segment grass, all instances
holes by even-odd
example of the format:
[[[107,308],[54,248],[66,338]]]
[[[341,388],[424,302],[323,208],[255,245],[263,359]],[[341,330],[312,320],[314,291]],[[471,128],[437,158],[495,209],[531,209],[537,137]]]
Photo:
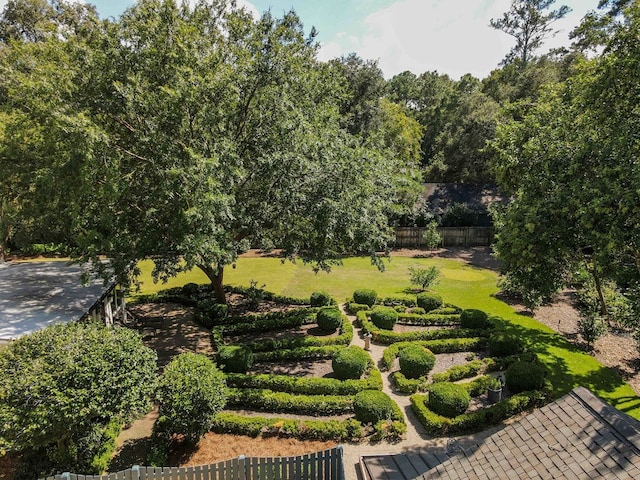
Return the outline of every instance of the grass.
[[[505,328],[524,339],[549,369],[555,397],[562,396],[576,386],[583,386],[621,410],[640,420],[640,400],[629,385],[615,371],[600,364],[596,359],[585,353],[549,328],[528,316],[516,313],[511,306],[496,298],[498,275],[492,271],[470,266],[452,259],[395,257],[386,263],[385,271],[381,272],[371,265],[369,259],[357,257],[345,259],[342,266],[334,267],[330,273],[323,272],[315,273],[310,266],[300,263],[282,263],[279,258],[239,258],[235,269],[228,266],[225,270],[225,283],[248,286],[252,280],[267,290],[294,297],[308,297],[314,290],[326,290],[340,302],[351,296],[354,290],[361,288],[373,288],[380,296],[399,295],[412,287],[409,281],[408,267],[416,265],[424,267],[434,265],[441,269],[441,276],[438,284],[432,288],[448,302],[464,308],[478,308],[503,319]],[[208,283],[207,278],[199,270],[183,273],[166,284],[154,284],[150,275],[152,262],[142,262],[141,293],[149,293],[190,282]]]

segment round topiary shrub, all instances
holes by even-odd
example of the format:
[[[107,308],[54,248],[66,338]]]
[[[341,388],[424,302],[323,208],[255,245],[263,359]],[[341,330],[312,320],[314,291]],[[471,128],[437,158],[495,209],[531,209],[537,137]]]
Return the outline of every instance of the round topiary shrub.
[[[182,292],[184,295],[189,296],[193,295],[199,292],[199,285],[195,283],[188,283],[182,286]]]
[[[184,435],[190,442],[195,442],[210,430],[212,423],[212,417],[225,407],[227,395],[225,375],[219,371],[210,359],[203,355],[192,353],[182,353],[173,359],[165,368],[160,378],[157,394],[160,415],[163,416],[166,433]]]
[[[313,307],[319,307],[326,306],[330,305],[331,301],[331,297],[329,293],[324,291],[316,291],[311,294],[310,299],[310,305]]]
[[[375,303],[377,298],[377,294],[374,290],[368,289],[360,289],[355,291],[353,295],[353,299],[354,303],[367,305],[371,308]]]
[[[225,372],[240,373],[245,373],[253,364],[253,352],[248,347],[240,345],[235,345],[231,346],[224,346],[219,349],[217,353],[217,363]]]
[[[460,316],[461,328],[476,329],[484,329],[488,327],[488,316],[484,311],[476,309],[466,309],[461,312]]]
[[[416,299],[417,305],[425,310],[425,312],[430,312],[430,311],[441,307],[443,303],[443,299],[439,295],[432,293],[424,292],[417,295]]]
[[[379,328],[388,330],[392,330],[394,326],[398,319],[398,312],[392,307],[381,306],[377,306],[372,309],[371,314],[371,322]]]
[[[416,379],[428,374],[434,366],[436,359],[435,355],[429,350],[419,345],[413,344],[401,349],[398,356],[401,371],[407,378]]]
[[[429,409],[438,414],[449,418],[453,418],[464,413],[468,408],[470,401],[470,397],[469,393],[463,386],[448,382],[440,382],[434,384],[429,387],[428,402]]]
[[[422,315],[426,314],[426,310],[424,308],[420,307],[414,307],[409,310],[409,313],[420,315]]]
[[[331,307],[323,307],[318,311],[316,315],[316,319],[318,326],[322,331],[327,332],[334,332],[341,326],[342,322],[342,313],[337,308]]]
[[[371,423],[375,424],[379,421],[393,419],[395,409],[395,405],[391,398],[382,391],[374,390],[362,390],[354,396],[353,407],[356,419],[363,423]]]
[[[525,348],[524,342],[518,337],[503,333],[495,333],[489,337],[489,352],[492,357],[504,357],[519,354],[524,352]]]
[[[517,393],[525,391],[536,390],[542,389],[545,382],[546,372],[544,367],[540,364],[522,361],[516,361],[507,368],[505,375],[505,382],[507,386],[512,393]]]
[[[335,375],[339,380],[354,379],[360,379],[368,367],[370,357],[363,349],[357,346],[350,346],[350,347],[342,349],[334,354],[332,360],[332,367]]]

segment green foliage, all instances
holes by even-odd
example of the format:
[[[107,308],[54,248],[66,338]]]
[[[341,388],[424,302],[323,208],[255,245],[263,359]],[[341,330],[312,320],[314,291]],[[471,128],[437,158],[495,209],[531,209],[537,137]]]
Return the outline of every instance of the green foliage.
[[[301,395],[284,392],[276,392],[266,389],[241,389],[229,388],[228,392],[227,405],[232,408],[255,409],[264,411],[319,416],[326,416],[346,414],[353,411],[353,396],[327,395]]]
[[[394,308],[385,306],[375,306],[371,311],[370,315],[372,323],[377,327],[386,330],[392,330],[398,318],[398,312]]]
[[[318,327],[322,330],[326,332],[333,332],[337,330],[341,325],[343,321],[342,314],[338,308],[334,307],[323,307],[317,312],[316,317]]]
[[[254,359],[253,352],[247,347],[243,345],[231,345],[227,346],[222,346],[218,351],[216,356],[218,365],[226,372],[245,373],[253,364]]]
[[[422,315],[426,314],[426,310],[424,308],[420,307],[413,307],[415,308],[411,308],[408,313],[410,313],[416,315]]]
[[[369,354],[360,347],[356,346],[351,346],[337,351],[332,359],[332,367],[335,375],[339,380],[354,379],[360,379],[368,367],[370,360]]]
[[[487,328],[488,324],[488,318],[487,314],[483,311],[476,309],[466,309],[461,312],[460,317],[460,324],[461,328],[476,329],[483,329]]]
[[[442,297],[436,294],[424,292],[417,295],[416,300],[418,307],[422,308],[427,312],[440,308],[443,304]]]
[[[364,423],[371,423],[375,425],[378,421],[387,420],[405,421],[402,413],[396,403],[386,394],[380,391],[369,390],[360,392],[354,396],[353,403],[353,409],[355,413],[356,419]]]
[[[394,343],[384,350],[382,360],[380,366],[381,370],[385,371],[392,368],[396,358],[399,354],[399,350],[412,343],[415,343],[429,349],[435,354],[471,351],[477,351],[485,349],[487,345],[487,339],[482,337],[476,337],[474,338],[453,338],[436,340],[410,341],[403,341]]]
[[[467,205],[462,203],[456,203],[447,209],[444,214],[441,221],[441,226],[446,227],[465,227],[476,226],[478,223],[478,215],[476,211]]]
[[[347,302],[346,307],[347,312],[350,314],[354,315],[361,311],[368,311],[372,308],[365,304],[360,304],[353,302]]]
[[[521,338],[501,332],[493,333],[489,338],[489,352],[492,357],[505,357],[519,354],[524,352],[525,346]]]
[[[408,345],[400,350],[398,355],[400,370],[408,379],[416,379],[427,375],[431,370],[435,364],[436,359],[434,354],[430,351],[421,346],[416,344]]]
[[[204,327],[210,329],[217,325],[224,324],[229,312],[228,305],[224,304],[219,304],[215,299],[210,299],[204,301],[198,302],[195,313],[195,319]]]
[[[403,305],[409,307],[416,307],[416,301],[415,296],[411,295],[393,295],[378,299],[377,302],[380,304],[388,306],[398,306]]]
[[[353,299],[354,303],[360,304],[364,304],[372,308],[376,301],[377,297],[377,293],[373,290],[369,289],[360,289],[353,292]]]
[[[627,289],[626,295],[611,281],[602,283],[601,288],[603,297],[607,312],[607,317],[623,326],[630,327],[634,326],[639,323],[634,302],[632,301],[633,295],[633,289]],[[602,314],[602,307],[593,279],[590,278],[576,291],[577,303],[578,308],[585,317]]]
[[[468,408],[470,401],[470,396],[467,390],[460,385],[448,382],[441,382],[429,386],[428,402],[429,408],[434,412],[445,417],[452,418],[464,413]]]
[[[583,339],[587,344],[590,349],[592,349],[596,340],[607,333],[608,329],[606,321],[601,316],[594,314],[582,315],[578,321],[578,331]]]
[[[425,243],[425,247],[430,250],[437,248],[441,241],[442,241],[442,237],[439,233],[437,229],[438,225],[436,221],[428,222],[423,235],[423,239]],[[427,288],[428,284],[427,286],[423,286],[423,288]]]
[[[4,425],[0,433],[0,450],[38,451],[47,450],[43,457],[49,459],[51,466],[61,470],[76,467],[89,471],[95,458],[102,456],[103,444],[111,437],[99,430],[114,420],[129,421],[148,410],[155,383],[156,353],[143,345],[140,335],[128,329],[108,328],[90,323],[83,324],[74,322],[52,326],[22,337],[0,350],[0,424]],[[85,452],[78,459],[80,445],[85,445]]]
[[[481,360],[474,360],[463,365],[456,365],[444,372],[440,373],[434,374],[432,378],[433,383],[442,382],[455,382],[462,379],[472,377],[478,375],[486,368],[486,364]]]
[[[414,393],[418,391],[424,391],[427,387],[427,383],[424,377],[416,379],[410,379],[405,376],[401,371],[393,371],[390,377],[393,384],[398,391],[405,394],[410,394]]]
[[[310,296],[310,305],[313,307],[319,307],[326,306],[330,305],[331,301],[331,297],[329,293],[325,291],[314,291]]]
[[[232,316],[219,320],[223,322],[223,330],[226,335],[232,335],[279,330],[283,330],[315,322],[315,317],[316,309],[306,308],[298,308],[287,312],[272,312],[265,314],[255,314],[239,316],[240,317]]]
[[[424,314],[416,313],[399,313],[397,323],[401,324],[410,325],[433,326],[460,326],[460,315],[456,313],[446,313],[442,314],[438,313],[433,313],[437,311],[432,309],[431,313]]]
[[[410,282],[414,285],[421,287],[423,291],[431,286],[438,284],[437,283],[438,277],[440,276],[440,272],[438,268],[434,266],[427,267],[425,268],[417,266],[412,266],[408,268],[409,272]]]
[[[210,430],[212,416],[223,409],[226,403],[227,392],[224,374],[218,370],[211,360],[204,355],[192,353],[182,353],[173,359],[165,368],[160,379],[157,394],[160,415],[166,417],[165,430],[168,435],[174,434],[183,435],[187,440],[195,443]]]
[[[539,390],[543,388],[545,382],[546,370],[543,366],[537,363],[533,363],[522,361],[516,361],[507,368],[505,375],[505,381],[507,386],[511,392],[516,393],[533,390]]]
[[[362,427],[359,421],[353,419],[341,420],[294,420],[290,419],[257,417],[256,416],[248,417],[231,413],[220,413],[213,418],[212,432],[221,433],[226,433],[256,437],[261,435],[266,436],[275,436],[296,438],[301,440],[342,441],[359,441],[363,434]]]
[[[257,362],[280,362],[296,360],[307,360],[330,359],[337,352],[345,348],[341,345],[327,345],[325,346],[317,346],[301,347],[285,350],[277,350],[262,352],[258,352],[254,353],[254,360]]]

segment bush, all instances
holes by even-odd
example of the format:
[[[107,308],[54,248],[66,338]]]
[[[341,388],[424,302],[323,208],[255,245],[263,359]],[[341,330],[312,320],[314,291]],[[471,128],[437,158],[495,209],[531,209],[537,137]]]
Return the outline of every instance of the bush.
[[[353,299],[354,303],[367,305],[371,308],[375,303],[377,298],[377,294],[374,290],[368,289],[360,289],[355,291],[353,295]]]
[[[165,368],[160,380],[157,395],[160,415],[166,418],[166,433],[184,435],[190,442],[196,442],[211,429],[213,415],[225,408],[227,393],[224,374],[218,370],[211,360],[204,355],[192,353],[182,353],[173,359]]]
[[[311,294],[310,299],[310,305],[313,307],[319,307],[326,306],[330,305],[331,301],[331,297],[329,293],[325,291],[316,291]]]
[[[253,365],[253,352],[245,346],[239,345],[234,345],[232,346],[224,346],[219,349],[217,353],[217,363],[225,372],[244,373]]]
[[[361,311],[369,311],[370,309],[369,305],[354,303],[356,302],[347,302],[346,307],[347,312],[352,315],[354,315]]]
[[[411,308],[408,312],[409,313],[417,315],[422,315],[426,314],[426,310],[422,307],[413,307],[415,308]]]
[[[342,349],[335,353],[332,359],[332,366],[334,373],[337,378],[342,380],[351,379],[360,379],[366,370],[370,360],[369,355],[361,348],[357,346],[350,346],[350,347]]]
[[[194,283],[188,283],[182,286],[182,293],[187,296],[191,296],[198,293],[200,288],[198,284]]]
[[[329,332],[333,332],[337,330],[341,326],[342,322],[342,314],[338,308],[332,307],[323,307],[317,312],[316,319],[318,326],[322,331]]]
[[[488,327],[488,316],[484,311],[475,309],[466,309],[461,312],[460,316],[461,328],[478,329],[484,329]]]
[[[440,274],[440,270],[436,267],[432,266],[425,268],[417,266],[413,266],[408,269],[409,270],[410,282],[414,285],[421,287],[423,290],[428,288],[430,286],[437,284],[437,281]]]
[[[422,308],[427,312],[439,308],[443,305],[443,299],[439,295],[426,292],[424,292],[417,295],[416,299],[418,307]]]
[[[429,408],[434,412],[448,418],[452,418],[460,415],[466,411],[470,402],[470,395],[466,388],[460,385],[448,382],[435,383],[429,388],[428,403]]]
[[[513,335],[502,333],[497,333],[490,336],[489,341],[489,352],[492,357],[505,357],[519,354],[524,352],[525,348],[523,341],[520,338]]]
[[[388,395],[380,391],[372,390],[368,390],[360,392],[354,396],[353,407],[356,419],[363,423],[368,423],[375,424],[380,421],[385,420],[399,420],[398,413],[402,414],[398,411],[398,407]]]
[[[585,315],[582,315],[578,321],[578,331],[583,339],[591,350],[593,346],[596,340],[607,333],[607,323],[601,316],[593,314],[589,314]]]
[[[480,360],[474,360],[464,365],[456,365],[444,372],[433,375],[432,380],[434,383],[441,382],[454,382],[466,378],[473,377],[479,374],[482,370],[486,368],[484,362]]]
[[[409,379],[416,379],[426,375],[430,372],[434,365],[436,359],[434,354],[430,351],[419,345],[414,344],[406,347],[400,350],[398,355],[401,372]]]
[[[379,328],[387,330],[392,330],[398,318],[398,312],[391,307],[382,306],[378,306],[373,308],[371,312],[371,320],[373,324]]]
[[[228,404],[229,408],[236,408],[306,415],[325,416],[347,414],[352,411],[352,397],[336,395],[301,395],[284,392],[277,392],[266,389],[241,389],[229,388]]]
[[[505,381],[506,385],[512,393],[516,393],[534,390],[539,390],[543,388],[545,382],[546,370],[541,364],[521,361],[517,361],[508,367],[505,374]]]

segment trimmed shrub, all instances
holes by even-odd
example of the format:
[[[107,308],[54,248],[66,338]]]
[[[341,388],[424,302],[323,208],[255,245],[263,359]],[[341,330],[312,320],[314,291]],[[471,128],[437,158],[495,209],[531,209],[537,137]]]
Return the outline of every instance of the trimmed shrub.
[[[418,307],[422,308],[427,312],[439,308],[443,305],[443,299],[439,295],[426,292],[424,292],[417,295],[416,299]]]
[[[217,353],[217,362],[225,372],[244,373],[253,365],[253,352],[245,346],[239,345],[222,346]]]
[[[524,352],[525,348],[523,341],[520,338],[513,335],[502,333],[497,333],[490,336],[489,341],[489,352],[492,357],[505,357],[520,354]]]
[[[521,361],[517,361],[508,367],[505,374],[505,381],[507,386],[511,392],[516,393],[534,390],[538,390],[543,388],[545,382],[546,372],[544,367],[540,364]]]
[[[379,328],[387,330],[392,330],[398,318],[398,312],[391,307],[381,306],[376,306],[371,312],[371,320],[373,324]]]
[[[425,378],[415,379],[409,379],[400,371],[396,371],[391,373],[390,377],[397,390],[402,393],[408,394],[412,394],[418,391],[425,391],[427,383]]]
[[[316,320],[319,328],[326,332],[333,332],[337,330],[341,326],[342,322],[342,313],[337,308],[333,307],[322,307],[318,312],[316,316]]]
[[[466,309],[461,312],[460,316],[461,328],[478,329],[484,329],[488,327],[488,316],[484,311],[476,309]]]
[[[398,420],[398,407],[388,395],[380,391],[372,390],[369,390],[360,392],[354,396],[353,407],[356,419],[363,423],[369,423],[376,424],[380,421],[385,420]]]
[[[331,301],[331,297],[329,293],[325,291],[316,291],[311,294],[310,299],[310,305],[313,307],[319,307],[326,306],[330,305]]]
[[[166,418],[165,433],[185,435],[188,440],[195,442],[202,436],[210,430],[213,416],[225,407],[227,392],[224,374],[218,370],[211,360],[204,355],[192,353],[183,353],[174,358],[166,367],[160,379],[157,395],[160,415]]]
[[[363,311],[369,311],[370,309],[369,305],[354,303],[356,302],[347,302],[346,307],[347,312],[352,315],[356,315],[358,312]]]
[[[407,307],[403,305],[395,305],[397,306],[393,306],[394,310],[399,313],[404,313],[406,312],[408,307]]]
[[[407,312],[409,313],[417,315],[422,315],[426,314],[426,310],[424,308],[420,307],[413,307]]]
[[[448,382],[435,383],[429,388],[428,403],[429,409],[438,414],[449,418],[453,418],[464,413],[468,408],[470,401],[470,396],[467,389],[460,385]]]
[[[266,389],[240,389],[230,388],[227,402],[229,407],[235,408],[252,409],[273,412],[320,416],[348,414],[352,411],[352,397],[336,395],[301,395],[284,392],[277,392]]]
[[[371,307],[375,304],[377,298],[377,294],[374,290],[368,289],[360,289],[355,291],[353,295],[353,299],[354,303],[361,304],[365,304]]]
[[[434,365],[436,360],[435,356],[432,352],[417,344],[412,344],[400,350],[398,355],[401,372],[409,379],[416,379],[425,376],[430,372]]]
[[[182,293],[185,295],[190,296],[198,293],[200,288],[198,284],[194,283],[188,283],[182,286]]]
[[[335,353],[332,359],[332,366],[334,373],[337,378],[342,380],[351,379],[359,379],[367,369],[370,359],[369,355],[361,348],[357,346],[350,346],[350,347],[342,349]]]
[[[443,382],[454,382],[462,379],[477,376],[485,367],[485,363],[481,360],[474,360],[464,365],[456,365],[444,372],[433,375],[432,380],[434,383]]]

